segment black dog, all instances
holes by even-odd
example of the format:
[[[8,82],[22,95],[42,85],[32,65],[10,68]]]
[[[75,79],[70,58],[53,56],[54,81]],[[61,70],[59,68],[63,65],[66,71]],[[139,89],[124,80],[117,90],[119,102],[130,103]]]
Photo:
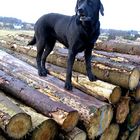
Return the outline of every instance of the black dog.
[[[104,9],[102,3],[98,0],[78,0],[76,5],[75,12],[76,10],[76,15],[72,16],[68,16],[55,13],[53,13],[47,14],[38,19],[38,20],[35,25],[35,32],[34,36],[32,40],[28,45],[32,45],[37,44],[37,57],[36,59],[38,68],[38,72],[40,76],[46,76],[48,72],[45,66],[46,59],[47,57],[53,49],[55,44],[56,40],[65,45],[69,50],[68,54],[67,71],[65,86],[65,89],[70,90],[72,90],[71,78],[72,74],[72,69],[76,54],[79,52],[84,51],[85,55],[85,59],[86,65],[87,75],[90,81],[92,81],[96,80],[95,76],[92,74],[91,67],[91,54],[94,44],[96,41],[100,33],[99,10],[103,16],[104,14]]]

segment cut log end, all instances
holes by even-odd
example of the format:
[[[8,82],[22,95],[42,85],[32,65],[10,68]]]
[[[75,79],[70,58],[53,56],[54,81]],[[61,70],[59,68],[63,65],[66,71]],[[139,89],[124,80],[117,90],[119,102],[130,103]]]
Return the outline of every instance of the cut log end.
[[[88,135],[89,139],[93,139],[97,136],[101,135],[104,130],[105,132],[106,127],[107,129],[111,121],[113,116],[113,112],[111,107],[109,106],[105,106],[107,107],[102,107],[100,111],[98,111],[98,113],[93,116],[95,117],[92,117],[89,123],[90,123],[87,128]]]
[[[139,80],[140,77],[139,70],[136,68],[135,67],[130,75],[129,84],[129,88],[132,90],[137,87]]]
[[[25,136],[31,128],[32,126],[31,117],[25,113],[20,113],[12,117],[10,121],[9,122],[6,127],[7,133],[9,136],[15,139],[19,139]]]
[[[115,104],[120,100],[121,96],[121,88],[119,87],[115,87],[113,90],[113,91],[110,97],[110,102],[114,104]]]
[[[70,112],[64,122],[63,121],[62,129],[66,131],[67,132],[71,131],[77,124],[79,119],[79,115],[77,111],[72,111],[74,112]]]
[[[65,140],[86,140],[87,138],[87,137],[86,133],[82,130],[76,127],[74,129],[65,135]]]
[[[56,122],[54,120],[50,119],[45,121],[39,126],[37,127],[39,128],[35,128],[37,129],[33,132],[32,139],[33,140],[53,140],[57,134],[58,130],[58,126]]]

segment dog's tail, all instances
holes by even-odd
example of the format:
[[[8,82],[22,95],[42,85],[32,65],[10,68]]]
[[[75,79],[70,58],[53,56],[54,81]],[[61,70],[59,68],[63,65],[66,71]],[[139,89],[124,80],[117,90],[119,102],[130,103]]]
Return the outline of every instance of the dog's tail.
[[[27,45],[35,45],[36,43],[36,39],[35,34],[32,39]]]

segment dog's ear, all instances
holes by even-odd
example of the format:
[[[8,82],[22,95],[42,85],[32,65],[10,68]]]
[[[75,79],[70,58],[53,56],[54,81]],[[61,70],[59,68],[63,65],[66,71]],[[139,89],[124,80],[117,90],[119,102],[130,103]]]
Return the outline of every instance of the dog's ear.
[[[104,8],[102,3],[100,1],[100,12],[103,17],[104,15]]]
[[[75,9],[76,14],[77,14],[78,4],[78,0],[77,1]]]

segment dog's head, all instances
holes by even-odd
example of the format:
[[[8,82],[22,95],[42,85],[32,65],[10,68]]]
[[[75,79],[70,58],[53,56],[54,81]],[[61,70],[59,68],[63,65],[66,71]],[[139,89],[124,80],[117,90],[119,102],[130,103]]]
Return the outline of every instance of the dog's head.
[[[97,21],[99,17],[99,11],[103,17],[104,13],[104,8],[100,0],[77,0],[76,9],[75,7],[76,16],[77,14],[80,20],[81,21]]]

